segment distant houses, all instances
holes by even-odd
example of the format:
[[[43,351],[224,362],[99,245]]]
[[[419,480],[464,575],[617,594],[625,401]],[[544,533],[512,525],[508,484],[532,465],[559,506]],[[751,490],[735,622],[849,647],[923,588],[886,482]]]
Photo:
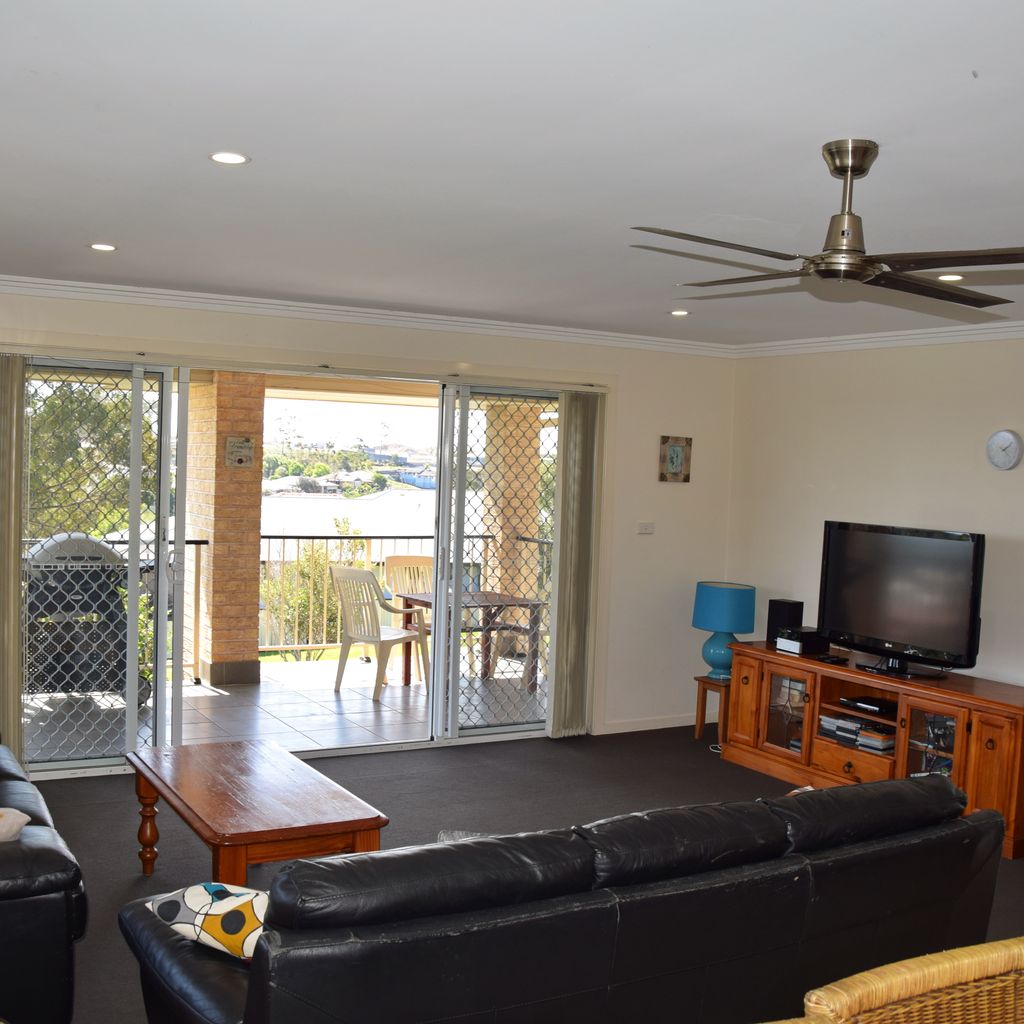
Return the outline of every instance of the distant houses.
[[[339,471],[317,478],[322,493],[329,494],[340,494],[345,486],[369,483],[375,475],[373,471],[365,470],[356,470],[352,471]]]

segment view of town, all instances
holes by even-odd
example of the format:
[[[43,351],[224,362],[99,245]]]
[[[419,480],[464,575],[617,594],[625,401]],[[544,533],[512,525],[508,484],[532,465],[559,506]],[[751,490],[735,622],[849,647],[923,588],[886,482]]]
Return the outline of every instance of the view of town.
[[[435,528],[437,407],[268,398],[265,407],[262,516],[263,535],[324,536],[348,531],[376,535],[431,535]]]

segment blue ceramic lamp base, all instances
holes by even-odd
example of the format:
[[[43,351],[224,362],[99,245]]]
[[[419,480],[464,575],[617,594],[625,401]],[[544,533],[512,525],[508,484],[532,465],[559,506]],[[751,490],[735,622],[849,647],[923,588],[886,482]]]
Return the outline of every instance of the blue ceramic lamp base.
[[[727,645],[736,641],[736,637],[733,633],[720,631],[711,634],[702,646],[702,656],[711,669],[706,674],[709,678],[719,680],[728,680],[731,676],[731,668],[733,653]]]

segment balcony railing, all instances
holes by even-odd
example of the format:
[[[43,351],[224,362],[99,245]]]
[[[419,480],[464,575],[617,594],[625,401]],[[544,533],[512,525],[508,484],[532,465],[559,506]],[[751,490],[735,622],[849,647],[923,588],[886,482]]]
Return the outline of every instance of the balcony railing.
[[[330,565],[347,564],[371,568],[384,585],[384,559],[391,554],[433,554],[434,535],[331,535],[261,535],[260,578],[261,598],[259,652],[321,652],[341,645],[341,611],[330,582]],[[467,590],[479,589],[496,569],[492,534],[465,536],[464,541],[464,584]],[[522,536],[516,540],[537,550],[537,576],[534,596],[549,598],[550,592],[552,541]]]
[[[260,582],[261,598],[259,652],[321,652],[341,645],[341,611],[330,581],[330,565],[346,564],[370,568],[384,584],[384,561],[387,556],[395,554],[433,555],[434,535],[310,535],[261,535]],[[467,586],[479,586],[484,566],[489,563],[492,537],[488,535],[466,537]]]

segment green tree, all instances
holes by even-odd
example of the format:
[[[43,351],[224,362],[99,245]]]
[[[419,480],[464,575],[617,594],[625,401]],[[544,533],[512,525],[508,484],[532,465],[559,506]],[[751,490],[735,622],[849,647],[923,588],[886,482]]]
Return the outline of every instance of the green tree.
[[[43,538],[64,532],[82,532],[97,538],[127,533],[130,524],[129,481],[131,458],[131,393],[126,381],[123,388],[97,378],[55,381],[33,377],[27,386],[26,441],[28,464],[28,494],[25,510],[24,530],[26,537]],[[141,447],[140,516],[144,523],[154,523],[156,514],[158,405],[156,391],[144,390]],[[139,671],[139,705],[146,702],[152,692],[155,649],[154,606],[150,596],[143,588],[138,603]],[[127,605],[127,590],[118,587],[121,601]]]
[[[275,645],[296,645],[282,654],[295,660],[319,660],[325,654],[323,649],[302,649],[304,645],[330,644],[337,641],[340,633],[340,615],[330,582],[329,569],[332,562],[326,544],[310,542],[303,546],[295,560],[267,563],[265,575],[261,583],[261,597],[273,623]]]
[[[25,536],[44,538],[60,532],[80,531],[99,537],[129,529],[129,486],[131,406],[130,392],[78,380],[46,384],[35,381],[28,391],[26,435],[28,451],[29,492],[25,512]],[[146,410],[142,435],[142,521],[151,523],[155,517],[157,442],[155,404]]]
[[[274,630],[274,646],[296,645],[283,653],[285,657],[297,660],[320,660],[325,653],[323,649],[311,649],[310,645],[325,645],[339,642],[341,626],[340,613],[330,578],[330,566],[334,564],[365,565],[368,541],[357,539],[360,531],[352,529],[348,518],[335,521],[335,526],[342,538],[339,542],[310,541],[302,546],[296,559],[288,561],[268,560],[261,584],[261,596]]]

